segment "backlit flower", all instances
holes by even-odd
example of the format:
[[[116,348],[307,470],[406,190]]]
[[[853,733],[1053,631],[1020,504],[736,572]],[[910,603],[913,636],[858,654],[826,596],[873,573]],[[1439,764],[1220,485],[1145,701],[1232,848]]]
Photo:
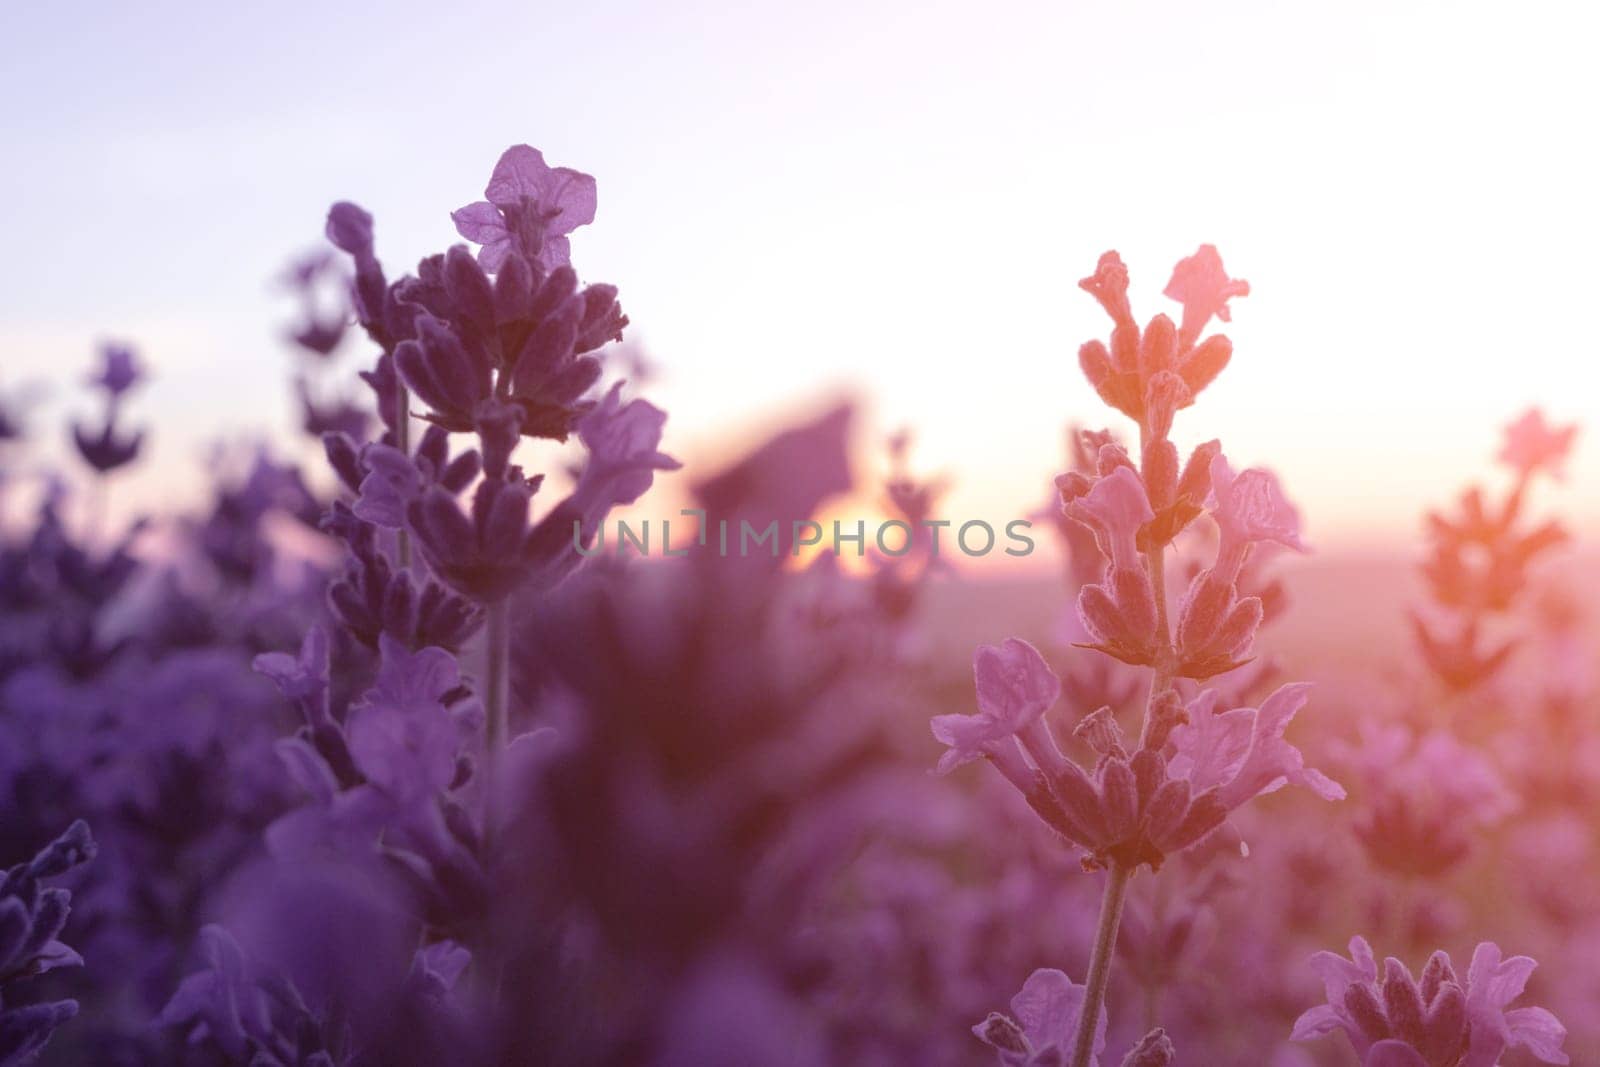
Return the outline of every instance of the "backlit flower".
[[[1547,424],[1542,411],[1535,406],[1506,428],[1504,445],[1498,459],[1527,477],[1540,470],[1545,470],[1558,479],[1564,475],[1564,464],[1571,450],[1578,428],[1576,424],[1557,427]]]
[[[470,204],[451,214],[459,234],[480,246],[479,259],[486,271],[497,272],[510,253],[517,252],[547,271],[570,260],[569,232],[593,221],[596,209],[596,185],[593,177],[569,168],[549,168],[539,150],[520,144],[506,150],[497,163],[485,191],[486,200]]]
[[[1366,1067],[1494,1067],[1506,1051],[1521,1047],[1545,1063],[1566,1064],[1571,1060],[1561,1049],[1567,1030],[1551,1012],[1539,1007],[1507,1008],[1522,992],[1537,963],[1526,956],[1504,959],[1498,945],[1490,941],[1478,944],[1464,982],[1456,973],[1447,952],[1433,953],[1418,980],[1397,958],[1386,959],[1381,977],[1370,946],[1358,935],[1349,944],[1351,959],[1321,951],[1311,958],[1311,965],[1323,981],[1328,1002],[1304,1012],[1294,1024],[1292,1040],[1311,1040],[1343,1029]]]
[[[1018,733],[1038,721],[1060,695],[1060,681],[1037,650],[1026,641],[1012,637],[999,646],[981,645],[974,656],[974,673],[979,711],[977,715],[951,714],[933,717],[931,725],[935,737],[950,748],[939,759],[937,770],[942,774],[970,761],[1003,753]]]
[[[1034,971],[1011,1001],[1011,1017],[996,1012],[972,1028],[973,1034],[997,1051],[999,1062],[1006,1067],[1054,1067],[1065,1063],[1083,1010],[1085,987],[1073,982],[1062,970],[1042,968]],[[1105,1045],[1106,1016],[1103,1007],[1096,1027],[1090,1063],[1097,1066]]]

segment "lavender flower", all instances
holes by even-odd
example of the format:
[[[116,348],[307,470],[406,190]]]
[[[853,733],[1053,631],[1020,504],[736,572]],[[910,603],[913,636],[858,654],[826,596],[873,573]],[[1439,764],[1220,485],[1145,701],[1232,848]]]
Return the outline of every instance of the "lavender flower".
[[[143,441],[143,431],[126,434],[119,431],[118,421],[125,394],[142,379],[132,348],[112,343],[102,348],[102,367],[87,381],[105,394],[105,407],[98,429],[93,429],[83,422],[74,422],[72,429],[72,438],[78,452],[85,462],[99,474],[104,475],[128,464],[136,458]]]
[[[45,1046],[55,1029],[78,1012],[78,1003],[71,999],[40,1003],[8,1004],[26,980],[62,967],[80,966],[83,961],[79,954],[57,939],[66,923],[72,894],[64,889],[42,887],[41,882],[61,875],[93,859],[96,848],[87,826],[80,819],[29,861],[10,868],[0,882],[0,1064],[11,1065],[27,1062]]]
[[[1293,1040],[1305,1041],[1343,1030],[1367,1067],[1493,1067],[1508,1050],[1522,1048],[1544,1063],[1567,1064],[1570,1058],[1562,1050],[1567,1031],[1551,1012],[1539,1007],[1508,1008],[1520,995],[1537,963],[1524,955],[1505,959],[1495,942],[1481,942],[1476,949],[1464,981],[1458,977],[1446,952],[1432,954],[1418,981],[1398,959],[1386,958],[1381,979],[1371,948],[1359,935],[1350,941],[1350,960],[1326,951],[1312,957],[1311,965],[1324,982],[1328,1003],[1304,1012],[1294,1025]]]
[[[102,390],[111,398],[119,397],[142,381],[145,376],[132,347],[119,343],[108,343],[101,348],[101,368],[87,380],[89,384]]]
[[[1554,428],[1546,423],[1543,413],[1539,408],[1532,408],[1506,428],[1504,446],[1498,458],[1525,479],[1531,477],[1536,471],[1545,470],[1558,479],[1562,477],[1565,460],[1570,452],[1577,433],[1576,424]]]
[[[1301,752],[1282,738],[1286,728],[1307,701],[1310,685],[1302,683],[1282,686],[1264,701],[1260,709],[1238,708],[1222,713],[1215,712],[1215,693],[1205,692],[1187,708],[1187,721],[1174,729],[1172,737],[1175,754],[1168,767],[1173,775],[1186,779],[1197,795],[1215,787],[1218,800],[1230,811],[1258,796],[1290,784],[1301,785],[1326,800],[1344,799],[1345,790],[1319,771],[1305,766]]]
[[[595,220],[596,186],[593,177],[568,168],[549,168],[538,150],[523,144],[508,148],[497,163],[485,191],[486,200],[471,204],[452,213],[452,219],[462,237],[481,245],[479,259],[486,271],[498,271],[513,251],[541,269],[550,270],[570,261],[570,249],[566,234]]]
[[[997,1051],[998,1062],[1007,1067],[1050,1067],[1064,1063],[1084,1005],[1085,988],[1057,969],[1040,969],[1034,971],[1011,1001],[1011,1017],[996,1012],[972,1028],[974,1035]],[[1091,1065],[1097,1065],[1104,1050],[1106,1021],[1103,1007],[1095,1028]]]
[[[1153,705],[1142,745],[1130,745],[1107,707],[1083,718],[1076,731],[1098,755],[1093,772],[1086,772],[1063,754],[1041,717],[1060,689],[1032,646],[1014,639],[1007,644],[1012,673],[987,682],[992,695],[985,700],[984,661],[998,658],[998,649],[979,649],[980,716],[943,716],[933,722],[936,735],[952,747],[940,761],[944,771],[981,756],[987,757],[1059,834],[1088,853],[1084,866],[1159,867],[1168,854],[1193,846],[1221,825],[1228,815],[1252,799],[1291,783],[1303,785],[1324,799],[1341,799],[1345,791],[1318,771],[1305,767],[1300,752],[1282,738],[1285,728],[1305,702],[1308,685],[1282,687],[1257,709],[1241,707],[1220,715],[1213,710],[1217,694],[1208,691],[1184,710],[1172,694]]]
[[[1026,768],[1015,742],[1020,734],[1036,744],[1043,713],[1057,701],[1061,683],[1032,644],[1013,637],[999,646],[980,646],[973,660],[979,715],[941,715],[932,720],[933,735],[950,748],[939,759],[938,772],[944,774],[964,764],[980,758],[990,758],[1011,779],[1031,789],[1031,772]]]

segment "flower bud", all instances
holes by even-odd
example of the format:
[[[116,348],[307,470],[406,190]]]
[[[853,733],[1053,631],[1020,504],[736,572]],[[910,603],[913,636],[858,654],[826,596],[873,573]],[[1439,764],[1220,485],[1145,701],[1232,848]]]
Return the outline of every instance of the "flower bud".
[[[1104,389],[1113,377],[1115,371],[1109,352],[1103,342],[1095,339],[1080,345],[1079,354],[1080,367],[1090,385],[1105,398]]]
[[[1024,1055],[1029,1054],[1032,1050],[1027,1038],[1016,1022],[1001,1013],[991,1012],[984,1022],[975,1027],[974,1031],[980,1039],[1000,1051]]]
[[[1153,510],[1159,512],[1173,504],[1177,498],[1178,478],[1178,460],[1176,448],[1171,442],[1163,438],[1152,442],[1145,448],[1142,458],[1142,476]]]
[[[1385,972],[1381,988],[1384,1009],[1394,1036],[1416,1047],[1423,1042],[1425,1007],[1413,978],[1401,962],[1391,957],[1385,961]]]
[[[1364,983],[1353,983],[1345,990],[1344,1006],[1351,1019],[1368,1039],[1374,1042],[1386,1039],[1392,1036],[1384,1011],[1371,987]]]
[[[1123,760],[1113,758],[1104,762],[1101,772],[1101,793],[1108,834],[1108,843],[1113,844],[1125,841],[1132,836],[1138,817],[1138,791],[1134,774]]]
[[[1137,472],[1127,450],[1118,442],[1107,442],[1099,448],[1096,455],[1096,465],[1098,476],[1107,477],[1122,467]]]
[[[1155,635],[1158,619],[1153,588],[1146,570],[1136,567],[1113,567],[1110,572],[1112,596],[1121,615],[1124,631],[1129,639],[1128,643],[1146,647]]]
[[[1177,370],[1192,394],[1197,395],[1219,375],[1231,359],[1232,349],[1231,342],[1226,336],[1213,335],[1196,347],[1182,362]]]
[[[1173,368],[1177,353],[1177,330],[1171,319],[1164,314],[1157,314],[1145,329],[1140,345],[1138,367],[1141,376],[1148,379]]]
[[[1178,613],[1177,644],[1182,656],[1200,655],[1207,649],[1236,597],[1235,586],[1208,569],[1196,576],[1183,598]]]
[[[1210,491],[1210,468],[1212,460],[1221,453],[1220,441],[1214,439],[1203,443],[1194,449],[1184,467],[1178,482],[1177,495],[1198,503],[1204,501]]]
[[[1191,788],[1187,779],[1175,778],[1164,782],[1154,793],[1146,808],[1146,835],[1159,847],[1174,836],[1190,806]]]
[[[1145,395],[1145,420],[1151,439],[1164,440],[1169,434],[1176,411],[1191,404],[1193,400],[1192,393],[1179,376],[1169,371],[1162,370],[1148,379]]]
[[[1169,1067],[1176,1062],[1175,1048],[1163,1029],[1158,1027],[1145,1034],[1122,1061],[1122,1067]]]
[[[1056,476],[1055,483],[1063,507],[1071,503],[1089,492],[1093,484],[1087,476],[1077,471],[1072,471]]]
[[[496,324],[496,308],[494,291],[483,269],[466,245],[453,245],[445,255],[443,270],[443,282],[447,293],[462,315],[483,335],[493,334]]]

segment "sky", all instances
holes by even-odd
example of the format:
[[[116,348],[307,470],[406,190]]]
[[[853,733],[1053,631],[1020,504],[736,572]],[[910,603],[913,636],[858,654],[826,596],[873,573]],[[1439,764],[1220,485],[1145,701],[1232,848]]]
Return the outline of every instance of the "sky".
[[[1234,364],[1177,423],[1180,447],[1218,436],[1236,465],[1270,465],[1283,479],[1319,546],[1412,544],[1420,515],[1487,469],[1503,424],[1534,403],[1559,420],[1592,420],[1600,378],[1588,310],[1600,285],[1600,154],[1593,150],[1600,72],[1588,54],[1600,19],[1588,5],[1356,2],[1325,7],[1277,3],[461,3],[7,5],[0,12],[0,319],[0,390],[47,389],[31,420],[42,435],[86,405],[76,386],[102,337],[135,342],[156,375],[131,406],[153,432],[151,459],[117,491],[125,505],[180,506],[202,493],[207,443],[290,436],[292,355],[279,337],[292,309],[271,281],[289,258],[317,244],[328,203],[353,198],[375,213],[380,254],[393,275],[456,240],[447,212],[477,198],[501,150],[523,141],[599,180],[598,220],[574,236],[574,263],[587,280],[617,283],[636,338],[661,370],[645,394],[671,412],[666,447],[703,473],[772,427],[845,395],[860,397],[863,471],[891,430],[914,430],[916,469],[950,477],[949,516],[1003,521],[1036,508],[1060,465],[1065,424],[1114,425],[1077,371],[1077,345],[1107,331],[1100,310],[1075,285],[1105,249],[1118,248],[1133,273],[1136,313],[1173,309],[1160,295],[1173,263],[1207,241],[1254,290],[1234,307]],[[1600,426],[1590,426],[1550,507],[1600,533]],[[351,374],[369,351],[349,341],[342,364]]]

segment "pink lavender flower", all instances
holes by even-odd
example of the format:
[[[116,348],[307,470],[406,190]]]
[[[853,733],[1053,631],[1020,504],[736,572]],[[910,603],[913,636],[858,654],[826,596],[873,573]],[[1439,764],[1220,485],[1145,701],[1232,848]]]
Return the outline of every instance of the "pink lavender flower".
[[[1504,445],[1498,458],[1526,478],[1543,469],[1558,479],[1563,478],[1565,462],[1571,450],[1578,428],[1576,424],[1557,427],[1547,424],[1542,411],[1535,406],[1506,428]]]
[[[1169,1067],[1176,1062],[1176,1051],[1174,1045],[1163,1029],[1158,1027],[1145,1034],[1123,1059],[1121,1067]]]
[[[1471,616],[1455,619],[1443,617],[1443,613],[1412,610],[1407,613],[1413,635],[1424,662],[1439,681],[1451,692],[1463,693],[1483,685],[1502,671],[1521,644],[1515,637],[1490,644],[1483,640],[1481,620]]]
[[[1164,438],[1174,412],[1193,403],[1196,396],[1219,375],[1231,357],[1231,341],[1218,334],[1199,342],[1199,335],[1213,316],[1228,322],[1228,299],[1248,294],[1248,283],[1226,277],[1214,246],[1202,246],[1197,254],[1179,263],[1165,294],[1185,304],[1181,329],[1163,314],[1153,318],[1141,334],[1127,301],[1128,272],[1115,251],[1102,254],[1095,273],[1078,284],[1099,301],[1115,323],[1109,347],[1098,339],[1084,344],[1079,351],[1080,368],[1105,403],[1147,426],[1155,440]]]
[[[1270,541],[1298,551],[1304,551],[1305,547],[1300,538],[1300,516],[1285,496],[1276,478],[1270,471],[1255,467],[1235,474],[1225,457],[1219,454],[1211,462],[1211,497],[1208,504],[1225,541],[1241,545]]]
[[[1525,955],[1505,959],[1495,942],[1482,942],[1476,948],[1465,980],[1459,979],[1446,952],[1434,952],[1418,981],[1398,958],[1386,958],[1381,979],[1370,945],[1358,935],[1349,943],[1350,960],[1330,952],[1317,952],[1310,964],[1323,981],[1328,1002],[1303,1013],[1293,1027],[1292,1040],[1311,1040],[1343,1029],[1366,1067],[1493,1067],[1509,1049],[1522,1048],[1544,1063],[1567,1064],[1571,1060],[1561,1049],[1567,1030],[1552,1013],[1540,1007],[1508,1008],[1521,994],[1537,963]]]
[[[1195,254],[1180,261],[1176,266],[1163,295],[1183,303],[1184,311],[1180,334],[1185,345],[1192,345],[1213,316],[1224,322],[1231,322],[1231,314],[1227,303],[1231,298],[1250,295],[1250,284],[1242,279],[1233,279],[1228,276],[1215,245],[1201,245]]]
[[[1081,1016],[1086,990],[1060,970],[1043,968],[1034,971],[1011,1001],[1011,1016],[995,1012],[971,1029],[977,1037],[996,1050],[999,1061],[1005,1067],[1049,1067],[1064,1064]],[[1106,1016],[1102,1007],[1097,1023],[1090,1065],[1097,1065],[1105,1045]]]
[[[1075,731],[1098,755],[1091,772],[1064,756],[1042,717],[1059,693],[1059,682],[1030,645],[1014,639],[1003,648],[980,647],[977,663],[980,714],[939,716],[933,720],[934,734],[952,748],[940,761],[941,773],[981,757],[988,758],[1046,823],[1085,852],[1084,868],[1161,866],[1167,856],[1197,844],[1223,824],[1229,813],[1255,797],[1292,783],[1305,786],[1326,799],[1342,799],[1343,788],[1305,765],[1300,752],[1282,737],[1289,722],[1305,702],[1306,686],[1285,686],[1259,708],[1239,708],[1219,716],[1213,713],[1215,693],[1206,693],[1186,711],[1172,689],[1153,702],[1138,746],[1129,743],[1107,707],[1085,716]]]
[[[1140,528],[1154,517],[1145,489],[1136,472],[1129,466],[1118,466],[1107,475],[1095,480],[1087,493],[1067,504],[1067,514],[1092,529],[1102,553],[1114,567],[1135,568],[1140,565],[1137,538]]]
[[[485,191],[486,200],[470,204],[451,214],[459,234],[480,246],[479,260],[486,271],[497,272],[511,252],[519,253],[546,271],[570,261],[570,245],[566,235],[594,220],[596,209],[596,183],[592,177],[569,168],[549,168],[538,149],[518,144],[506,150],[497,163]]]
[[[934,736],[950,748],[940,758],[936,771],[942,775],[972,760],[988,757],[1004,770],[1027,776],[1013,739],[1038,727],[1046,710],[1059,698],[1060,681],[1037,650],[1026,641],[1012,637],[999,646],[979,646],[973,661],[979,711],[977,715],[950,714],[933,717],[931,725]]]
[[[1236,474],[1220,452],[1210,459],[1211,496],[1208,503],[1221,535],[1214,564],[1196,575],[1178,606],[1177,647],[1181,675],[1202,679],[1240,667],[1265,614],[1259,597],[1239,597],[1238,577],[1253,546],[1267,541],[1304,552],[1299,533],[1300,521],[1296,509],[1287,501],[1274,475],[1256,467]]]
[[[1154,591],[1140,555],[1138,539],[1141,528],[1155,517],[1141,479],[1131,467],[1119,465],[1093,482],[1089,490],[1066,504],[1067,515],[1090,528],[1109,565],[1101,582],[1081,588],[1077,606],[1086,629],[1095,639],[1094,647],[1130,664],[1141,665],[1153,663],[1158,617]]]
[[[1327,801],[1345,798],[1346,790],[1319,771],[1305,766],[1301,752],[1283,738],[1290,722],[1307,701],[1311,686],[1305,682],[1281,686],[1263,702],[1260,708],[1237,708],[1219,714],[1214,709],[1216,694],[1207,690],[1188,706],[1188,722],[1175,728],[1172,739],[1176,753],[1168,767],[1174,776],[1186,778],[1196,794],[1216,787],[1218,799],[1231,811],[1260,795],[1271,793],[1289,784],[1302,785]]]
[[[1363,784],[1362,813],[1355,825],[1356,834],[1372,861],[1383,868],[1413,875],[1436,876],[1449,870],[1468,854],[1486,830],[1505,820],[1518,803],[1491,762],[1480,752],[1440,729],[1417,739],[1406,727],[1368,722],[1361,725],[1359,745],[1335,745],[1336,758],[1361,777]]]

